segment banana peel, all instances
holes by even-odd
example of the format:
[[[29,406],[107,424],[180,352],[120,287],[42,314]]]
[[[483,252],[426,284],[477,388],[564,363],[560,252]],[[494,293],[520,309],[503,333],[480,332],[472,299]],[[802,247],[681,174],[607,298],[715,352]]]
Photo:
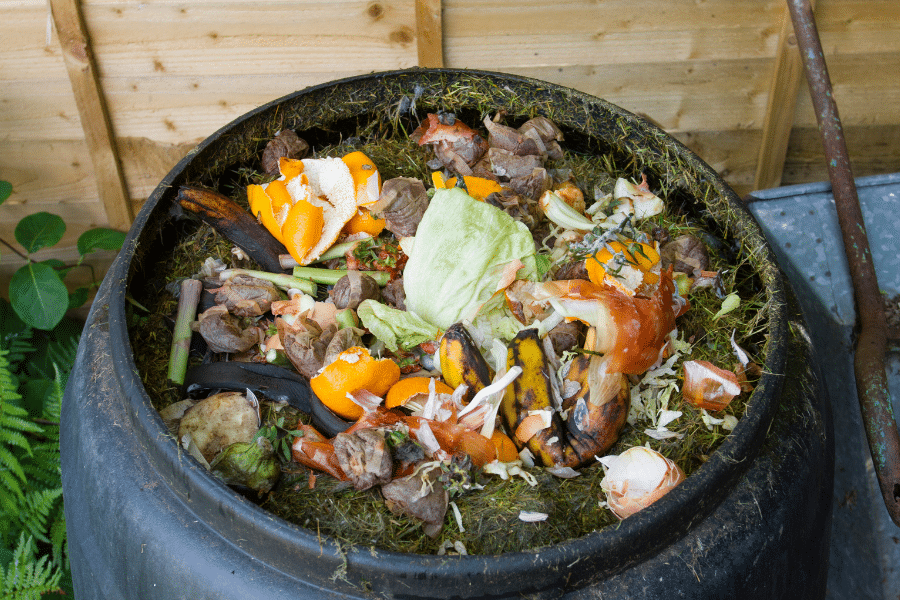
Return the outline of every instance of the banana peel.
[[[595,454],[601,454],[614,444],[626,420],[628,409],[628,393],[626,380],[622,378],[619,390],[613,399],[603,402],[591,402],[588,379],[591,355],[586,355],[576,358],[567,377],[581,384],[579,391],[563,401],[562,410],[568,416],[565,420],[553,404],[552,369],[545,355],[537,330],[530,327],[519,332],[508,347],[507,367],[519,366],[523,373],[507,388],[501,403],[500,412],[509,431],[518,431],[515,441],[519,448],[527,447],[539,462],[546,466],[567,467],[575,468],[593,462]],[[544,426],[535,432],[528,431],[526,439],[522,439],[522,429],[528,429],[526,420],[533,420],[537,414],[544,419]]]
[[[285,246],[273,237],[266,228],[259,224],[254,217],[231,199],[215,191],[201,188],[182,186],[177,193],[176,200],[183,209],[195,214],[224,237],[240,248],[265,271],[276,273],[284,272],[279,261],[279,254],[287,253]]]
[[[468,387],[462,398],[463,402],[468,403],[477,392],[491,384],[493,373],[471,336],[461,323],[455,323],[448,328],[441,339],[439,346],[439,354],[441,373],[444,380],[451,388],[456,389],[460,384],[464,384]]]

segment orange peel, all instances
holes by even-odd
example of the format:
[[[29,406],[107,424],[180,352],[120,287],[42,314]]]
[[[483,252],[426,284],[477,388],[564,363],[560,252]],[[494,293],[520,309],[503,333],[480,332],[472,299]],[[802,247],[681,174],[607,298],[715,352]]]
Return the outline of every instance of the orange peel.
[[[284,244],[293,258],[301,265],[311,264],[335,243],[347,224],[356,217],[357,221],[350,226],[351,233],[363,232],[375,235],[381,232],[379,220],[361,212],[357,205],[375,202],[380,191],[380,176],[373,162],[361,152],[353,152],[344,158],[292,159],[282,157],[279,161],[280,178],[263,185],[251,185],[247,187],[248,200],[252,214],[277,239]]]
[[[357,206],[367,206],[375,203],[379,198],[381,187],[380,175],[376,166],[369,157],[360,151],[356,151],[343,156],[342,160],[347,166],[353,179]]]
[[[655,247],[650,244],[636,242],[629,240],[625,242],[613,241],[608,243],[608,247],[601,250],[585,259],[585,266],[590,281],[597,285],[609,284],[619,289],[628,295],[633,296],[640,285],[653,285],[659,281],[659,274],[653,271],[660,263],[660,256]],[[614,256],[620,254],[624,257],[626,262],[616,274],[608,273],[607,267]]]
[[[491,193],[498,193],[502,191],[502,187],[498,182],[485,178],[474,176],[463,176],[463,180],[465,184],[467,193],[473,198],[480,201],[484,201]],[[452,177],[445,180],[439,171],[432,172],[432,183],[436,189],[449,189],[456,186],[457,178]]]
[[[422,377],[408,377],[398,381],[389,389],[385,398],[385,407],[389,409],[404,405],[409,401],[417,396],[422,395],[427,398],[430,392],[429,389],[430,381],[434,378]],[[454,390],[447,384],[439,380],[434,379],[435,393],[440,394],[452,394]]]
[[[311,263],[335,243],[345,225],[357,212],[356,197],[353,178],[347,165],[340,158],[325,158],[321,159],[302,159],[304,170],[302,174],[287,181],[286,186],[294,202],[305,200],[322,210],[323,224],[321,235],[313,247],[308,248],[303,256],[296,259],[302,266]]]
[[[357,212],[348,222],[342,230],[342,234],[347,235],[351,235],[359,233],[366,233],[376,238],[386,227],[386,220],[375,218],[367,208],[360,207]]]
[[[363,409],[348,398],[348,394],[363,390],[382,397],[400,379],[400,370],[396,363],[389,359],[378,359],[370,355],[368,349],[358,346],[354,346],[340,353],[335,360],[326,366],[315,376],[310,379],[311,388],[318,398],[330,409],[343,418],[357,420],[363,415]]]

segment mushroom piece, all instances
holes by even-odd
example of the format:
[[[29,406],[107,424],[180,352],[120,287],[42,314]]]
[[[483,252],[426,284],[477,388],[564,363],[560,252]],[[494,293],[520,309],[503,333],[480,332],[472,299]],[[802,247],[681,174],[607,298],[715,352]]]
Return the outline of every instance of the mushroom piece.
[[[215,300],[217,304],[224,305],[231,314],[243,317],[252,317],[259,316],[269,311],[272,303],[282,298],[276,286],[270,282],[247,275],[238,275],[222,283],[221,287],[209,290],[216,293]]]
[[[427,469],[419,467],[413,474],[395,479],[381,487],[381,491],[388,509],[395,514],[403,514],[414,518],[423,521],[423,529],[429,537],[435,538],[442,528],[449,502],[449,494],[439,481],[440,469],[436,468]]]
[[[339,433],[333,440],[334,451],[341,468],[357,490],[365,490],[377,485],[386,484],[391,481],[393,463],[390,452],[383,433],[379,429],[368,428],[349,433]]]
[[[226,307],[221,304],[208,309],[199,315],[199,331],[211,351],[222,353],[238,353],[246,351],[264,339],[264,331],[259,326],[253,325],[243,329],[239,318],[229,313]]]
[[[363,301],[368,299],[379,300],[381,295],[378,283],[370,276],[355,270],[348,270],[347,274],[341,277],[336,283],[330,293],[332,299],[336,308],[341,309],[350,308],[356,310]]]

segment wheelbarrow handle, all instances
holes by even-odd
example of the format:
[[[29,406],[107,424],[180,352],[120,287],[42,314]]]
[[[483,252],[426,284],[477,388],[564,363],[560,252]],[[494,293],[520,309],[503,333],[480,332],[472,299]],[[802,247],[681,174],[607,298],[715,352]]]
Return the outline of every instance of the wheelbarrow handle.
[[[819,129],[822,136],[837,213],[850,273],[860,328],[855,351],[854,367],[858,398],[873,462],[886,507],[894,523],[900,526],[900,439],[893,413],[885,366],[887,342],[887,328],[884,308],[839,116],[811,5],[809,0],[788,0],[788,5],[805,70]]]

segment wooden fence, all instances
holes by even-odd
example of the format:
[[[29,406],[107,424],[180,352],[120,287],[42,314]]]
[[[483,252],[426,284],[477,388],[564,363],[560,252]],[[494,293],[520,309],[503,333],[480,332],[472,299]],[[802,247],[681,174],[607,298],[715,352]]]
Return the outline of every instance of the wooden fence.
[[[190,148],[226,123],[258,105],[307,86],[355,74],[420,65],[483,69],[530,76],[585,91],[652,119],[703,157],[742,195],[754,189],[827,179],[826,165],[785,1],[751,0],[442,0],[293,0],[258,2],[227,0],[0,0],[0,179],[11,181],[15,192],[0,208],[0,239],[14,244],[13,228],[22,216],[43,210],[61,215],[69,227],[60,247],[37,254],[72,260],[76,237],[89,227],[104,226],[125,230],[160,179]],[[856,176],[900,171],[900,4],[894,0],[816,0],[816,16]],[[1,245],[0,290],[23,260]],[[94,256],[101,275],[111,256]],[[89,274],[73,275],[73,286]]]

